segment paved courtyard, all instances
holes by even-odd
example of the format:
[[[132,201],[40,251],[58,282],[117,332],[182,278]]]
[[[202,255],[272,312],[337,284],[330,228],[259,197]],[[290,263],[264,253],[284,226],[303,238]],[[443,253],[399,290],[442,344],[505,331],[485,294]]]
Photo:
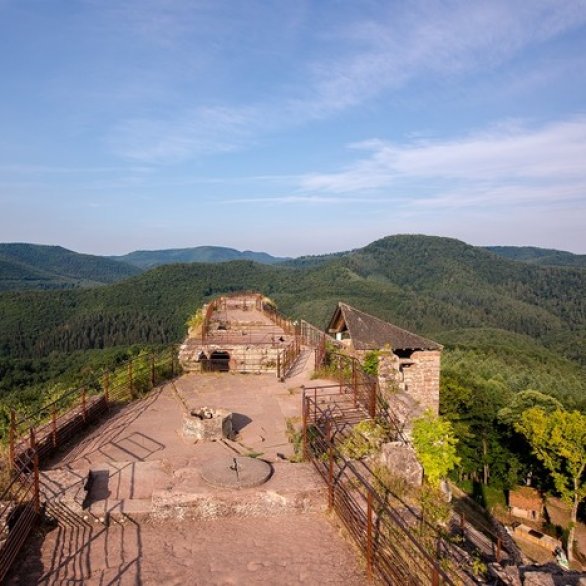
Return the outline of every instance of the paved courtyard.
[[[306,350],[291,378],[279,383],[274,374],[237,374],[227,373],[187,374],[158,388],[142,400],[125,407],[88,433],[83,439],[42,473],[47,501],[57,504],[52,512],[60,516],[60,525],[32,540],[24,560],[11,575],[8,584],[290,584],[365,584],[365,579],[357,554],[325,509],[324,486],[310,464],[289,462],[294,450],[287,437],[287,421],[298,425],[301,405],[301,385],[310,383],[312,353]],[[251,455],[271,463],[273,476],[262,486],[244,489],[214,488],[202,480],[200,473],[206,462],[228,455]],[[182,417],[193,408],[205,407],[231,410],[236,435],[232,440],[205,442],[182,435]],[[83,488],[90,469],[97,477],[88,495]]]

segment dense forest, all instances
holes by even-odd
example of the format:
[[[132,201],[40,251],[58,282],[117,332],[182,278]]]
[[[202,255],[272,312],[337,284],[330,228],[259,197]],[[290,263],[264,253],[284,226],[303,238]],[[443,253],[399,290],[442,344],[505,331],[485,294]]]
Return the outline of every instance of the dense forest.
[[[462,462],[458,472],[463,478],[479,479],[501,487],[518,481],[536,466],[520,436],[514,433],[504,410],[517,397],[532,404],[553,397],[566,408],[586,411],[586,269],[543,266],[506,259],[486,250],[451,239],[419,236],[392,236],[347,253],[303,258],[277,265],[259,264],[249,261],[165,265],[107,286],[55,291],[13,291],[0,293],[0,399],[3,405],[24,405],[56,385],[72,384],[91,371],[123,359],[138,346],[151,346],[180,342],[186,333],[186,320],[203,302],[223,293],[247,289],[258,290],[273,298],[283,313],[324,326],[339,300],[444,344],[441,412],[453,422],[460,441],[458,449]]]

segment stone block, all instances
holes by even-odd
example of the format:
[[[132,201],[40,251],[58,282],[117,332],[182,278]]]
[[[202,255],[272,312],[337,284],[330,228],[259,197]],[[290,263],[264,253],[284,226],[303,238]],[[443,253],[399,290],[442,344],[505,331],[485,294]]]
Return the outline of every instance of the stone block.
[[[417,458],[414,449],[410,446],[402,442],[391,442],[383,444],[381,449],[380,458],[380,463],[388,469],[394,476],[402,478],[408,483],[414,486],[421,486],[423,481],[423,468]]]

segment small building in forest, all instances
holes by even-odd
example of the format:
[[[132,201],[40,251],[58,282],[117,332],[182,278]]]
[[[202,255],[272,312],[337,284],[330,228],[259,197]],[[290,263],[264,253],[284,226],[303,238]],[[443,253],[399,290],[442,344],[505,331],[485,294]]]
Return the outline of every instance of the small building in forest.
[[[366,356],[375,352],[378,360],[378,382],[381,393],[385,396],[396,419],[405,431],[409,432],[412,420],[428,410],[435,414],[439,412],[439,389],[441,353],[443,348],[440,344],[394,325],[357,309],[345,303],[339,302],[327,328],[327,333],[334,337],[348,353],[363,361]]]
[[[509,494],[509,508],[511,515],[517,517],[539,522],[542,518],[544,510],[544,505],[543,500],[539,492],[534,488],[527,486],[523,486],[510,491]]]

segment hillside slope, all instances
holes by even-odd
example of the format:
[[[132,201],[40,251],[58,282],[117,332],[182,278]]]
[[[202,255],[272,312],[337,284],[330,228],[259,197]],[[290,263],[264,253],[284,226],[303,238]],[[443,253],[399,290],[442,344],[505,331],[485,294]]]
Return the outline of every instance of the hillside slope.
[[[185,333],[185,320],[204,300],[224,292],[246,289],[257,289],[274,298],[284,312],[323,326],[340,299],[399,325],[429,335],[458,328],[496,328],[530,336],[549,348],[586,364],[585,340],[586,336],[586,270],[539,267],[501,259],[486,251],[451,239],[416,236],[394,236],[377,241],[362,249],[306,269],[261,265],[247,261],[210,264],[167,265],[111,286],[92,290],[45,293],[6,293],[0,296],[0,354],[8,356],[97,348],[119,344],[178,341]]]
[[[28,289],[56,289],[78,287],[88,287],[112,283],[140,273],[139,269],[124,263],[119,263],[102,257],[77,253],[59,246],[49,246],[24,243],[0,243],[0,291]]]
[[[274,257],[264,252],[241,251],[231,248],[215,246],[200,246],[191,248],[144,251],[135,251],[125,255],[110,257],[111,259],[131,264],[142,269],[147,269],[166,264],[199,262],[200,263],[212,263],[227,262],[237,260],[249,260],[263,264],[275,264],[289,259]]]

